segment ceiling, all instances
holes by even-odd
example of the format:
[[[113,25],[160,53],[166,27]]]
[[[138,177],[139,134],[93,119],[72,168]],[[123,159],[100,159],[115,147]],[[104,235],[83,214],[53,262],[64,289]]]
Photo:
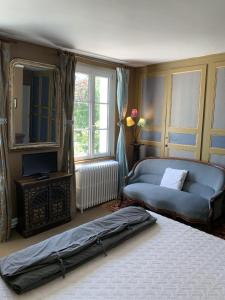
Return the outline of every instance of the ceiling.
[[[138,66],[211,54],[225,52],[225,0],[219,0],[37,0],[0,0],[0,36],[5,36],[57,48],[65,49],[79,53],[110,60],[125,63],[131,66]]]

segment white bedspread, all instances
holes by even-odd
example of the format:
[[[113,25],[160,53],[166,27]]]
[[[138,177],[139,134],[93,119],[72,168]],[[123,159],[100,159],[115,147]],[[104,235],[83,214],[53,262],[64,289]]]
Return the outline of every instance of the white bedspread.
[[[186,299],[190,300],[201,299],[205,299],[220,300],[225,299],[225,241],[218,238],[156,214],[151,213],[158,218],[157,224],[113,249],[109,252],[107,257],[100,256],[75,270],[67,274],[65,279],[60,278],[21,296],[18,296],[8,289],[4,282],[0,279],[0,299],[47,299],[62,300],[66,299],[89,300],[107,300],[111,299],[120,300],[173,299]]]

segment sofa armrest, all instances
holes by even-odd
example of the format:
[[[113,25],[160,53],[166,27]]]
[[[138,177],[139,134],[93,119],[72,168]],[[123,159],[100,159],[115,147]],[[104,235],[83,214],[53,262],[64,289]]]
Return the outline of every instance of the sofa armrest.
[[[213,213],[213,219],[219,218],[221,214],[222,214],[224,206],[224,198],[225,192],[224,190],[216,193],[211,197],[209,203],[210,209],[212,209]]]
[[[218,191],[220,192],[216,192],[210,199],[210,204],[213,204],[214,202],[219,200],[221,196],[225,195],[224,194],[224,191]]]
[[[124,183],[125,181],[125,186],[127,186],[129,181],[129,176],[125,176]]]
[[[134,174],[131,170],[126,177],[125,175],[125,177],[124,181],[125,179],[124,183],[125,181],[125,186],[128,185],[129,181]]]
[[[128,185],[130,179],[135,176],[135,170],[134,172],[135,168],[133,167],[130,172],[129,172],[127,176],[126,175],[124,179],[125,185],[125,186]],[[135,166],[136,168],[136,165]]]

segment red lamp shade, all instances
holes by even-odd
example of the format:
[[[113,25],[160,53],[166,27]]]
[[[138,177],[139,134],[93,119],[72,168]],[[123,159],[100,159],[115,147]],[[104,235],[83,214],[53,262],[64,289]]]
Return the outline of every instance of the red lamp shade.
[[[131,113],[131,117],[135,117],[134,118],[138,116],[138,110],[136,109],[132,109]]]

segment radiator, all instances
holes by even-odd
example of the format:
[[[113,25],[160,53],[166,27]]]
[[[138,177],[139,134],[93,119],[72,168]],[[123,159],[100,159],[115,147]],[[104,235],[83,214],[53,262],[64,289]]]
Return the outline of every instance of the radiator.
[[[118,162],[111,160],[94,163],[76,165],[76,199],[77,207],[83,212],[84,209],[95,206],[113,199],[116,199],[118,195]]]

